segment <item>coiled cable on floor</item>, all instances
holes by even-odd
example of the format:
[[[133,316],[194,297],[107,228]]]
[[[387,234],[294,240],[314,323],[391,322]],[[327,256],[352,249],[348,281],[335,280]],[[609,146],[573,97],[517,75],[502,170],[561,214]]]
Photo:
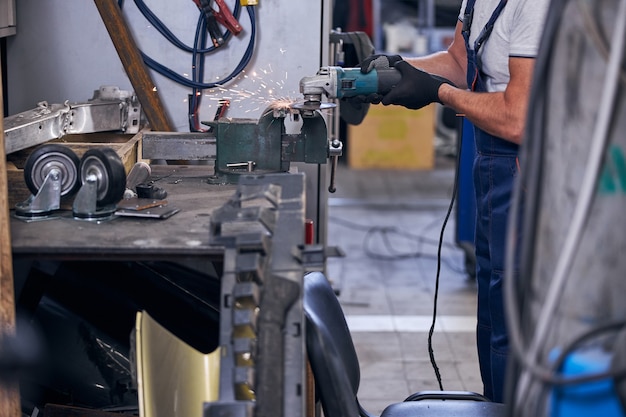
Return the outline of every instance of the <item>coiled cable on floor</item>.
[[[440,256],[443,264],[447,266],[449,270],[455,273],[461,274],[466,271],[462,266],[456,265],[451,259],[447,259],[435,253],[429,253],[425,248],[432,246],[438,247],[440,238],[434,239],[421,234],[414,234],[401,230],[394,226],[368,226],[336,217],[330,216],[329,221],[348,228],[352,230],[359,230],[365,233],[363,240],[363,249],[368,258],[384,261],[400,261],[410,259],[429,259],[436,260]],[[418,245],[417,249],[412,251],[408,250],[398,251],[391,240],[392,237],[397,237],[413,241]],[[448,242],[443,242],[442,247],[449,249],[459,249],[456,244]],[[378,248],[373,245],[380,240],[384,246],[386,253],[382,253]],[[421,233],[430,228],[430,223]],[[435,219],[439,222],[440,218]]]

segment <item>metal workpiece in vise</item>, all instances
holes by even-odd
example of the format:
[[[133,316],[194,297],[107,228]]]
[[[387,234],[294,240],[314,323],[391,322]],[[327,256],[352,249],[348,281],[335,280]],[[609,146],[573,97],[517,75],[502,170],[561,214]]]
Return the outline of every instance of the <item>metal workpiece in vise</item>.
[[[334,159],[341,154],[341,144],[329,142],[326,121],[318,109],[272,108],[268,108],[258,121],[250,119],[230,119],[224,118],[214,121],[202,123],[211,126],[216,143],[215,173],[208,181],[214,183],[236,183],[242,174],[259,174],[289,172],[292,162],[301,162],[313,164],[325,164],[329,158]],[[284,121],[289,116],[301,124],[299,133],[288,133]],[[334,177],[330,182],[334,184]]]

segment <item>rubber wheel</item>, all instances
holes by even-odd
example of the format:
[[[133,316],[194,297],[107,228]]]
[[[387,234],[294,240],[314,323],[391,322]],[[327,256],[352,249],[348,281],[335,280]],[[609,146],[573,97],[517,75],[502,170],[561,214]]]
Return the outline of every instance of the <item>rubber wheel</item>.
[[[114,150],[110,148],[96,148],[87,150],[80,161],[80,169],[81,181],[84,185],[90,175],[95,175],[97,178],[97,201],[98,205],[103,206],[114,204],[121,200],[125,191],[126,179],[126,174],[122,160]]]
[[[24,179],[28,188],[33,195],[37,195],[45,179],[52,169],[58,169],[61,173],[61,196],[71,195],[77,192],[80,187],[78,171],[80,162],[78,156],[71,149],[66,146],[55,144],[46,144],[35,149],[29,156],[25,164],[24,171]]]

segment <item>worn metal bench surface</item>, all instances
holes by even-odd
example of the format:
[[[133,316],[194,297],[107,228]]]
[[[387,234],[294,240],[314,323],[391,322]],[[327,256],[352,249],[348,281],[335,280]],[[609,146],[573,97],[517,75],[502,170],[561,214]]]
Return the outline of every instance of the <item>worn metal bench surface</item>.
[[[100,222],[75,220],[70,211],[59,211],[56,218],[47,220],[26,222],[11,216],[11,237],[14,256],[67,258],[72,259],[162,259],[168,257],[222,255],[223,249],[209,244],[209,227],[212,212],[223,205],[236,191],[236,185],[216,185],[207,183],[207,178],[213,174],[213,167],[201,166],[174,165],[152,167],[152,180],[155,185],[167,191],[168,206],[176,206],[181,211],[166,219],[120,217]]]

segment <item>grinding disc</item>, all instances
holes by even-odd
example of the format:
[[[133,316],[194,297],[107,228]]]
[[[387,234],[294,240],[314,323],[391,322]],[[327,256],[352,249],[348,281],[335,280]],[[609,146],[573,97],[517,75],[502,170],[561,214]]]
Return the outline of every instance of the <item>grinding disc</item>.
[[[290,106],[295,109],[312,111],[317,110],[322,110],[336,107],[336,104],[332,103],[324,102],[307,101],[309,102],[295,103]]]

